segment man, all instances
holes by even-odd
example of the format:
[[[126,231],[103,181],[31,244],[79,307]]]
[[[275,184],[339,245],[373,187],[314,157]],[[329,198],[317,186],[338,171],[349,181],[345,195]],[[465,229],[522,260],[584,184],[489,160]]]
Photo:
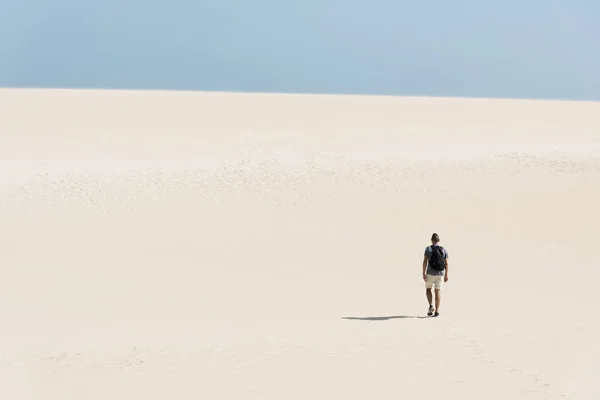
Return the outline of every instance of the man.
[[[438,233],[433,233],[431,240],[432,246],[426,247],[422,266],[423,279],[426,285],[426,294],[429,305],[427,316],[435,315],[435,317],[439,317],[440,298],[440,294],[443,284],[448,281],[448,251],[439,245],[440,239]],[[432,286],[435,290],[435,310],[432,304]]]

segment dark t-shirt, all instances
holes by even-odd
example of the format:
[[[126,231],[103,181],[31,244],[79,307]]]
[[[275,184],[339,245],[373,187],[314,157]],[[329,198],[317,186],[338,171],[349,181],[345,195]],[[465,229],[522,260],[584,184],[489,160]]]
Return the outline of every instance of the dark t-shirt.
[[[441,271],[440,271],[433,269],[429,266],[429,262],[428,261],[427,267],[426,273],[429,275],[438,276],[443,276],[444,274],[445,269]],[[428,245],[425,250],[424,255],[428,257],[426,258],[429,260],[430,255],[432,252],[431,246],[430,245],[429,247]],[[448,254],[447,249],[443,248],[444,259],[448,258]],[[440,245],[434,244],[433,246],[438,246]]]

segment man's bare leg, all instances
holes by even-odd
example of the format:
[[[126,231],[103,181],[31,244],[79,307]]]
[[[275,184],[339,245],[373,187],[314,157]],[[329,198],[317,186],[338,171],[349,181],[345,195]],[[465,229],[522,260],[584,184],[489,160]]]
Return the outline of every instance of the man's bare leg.
[[[441,293],[440,289],[435,289],[435,312],[438,313],[439,311],[441,297]]]
[[[432,296],[432,289],[430,288],[426,288],[426,294],[429,305],[427,314],[428,316],[432,316],[434,312],[434,308],[432,304],[433,299]]]

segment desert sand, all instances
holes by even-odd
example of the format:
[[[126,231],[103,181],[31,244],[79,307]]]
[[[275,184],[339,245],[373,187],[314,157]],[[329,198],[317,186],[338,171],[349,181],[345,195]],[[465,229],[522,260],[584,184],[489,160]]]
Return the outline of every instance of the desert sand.
[[[597,298],[598,239],[600,223],[600,103],[568,101],[141,91],[0,89],[0,242],[0,399],[346,399],[600,399],[600,308]],[[420,263],[432,232],[437,232],[449,253],[449,279],[443,289],[439,318],[428,318]]]

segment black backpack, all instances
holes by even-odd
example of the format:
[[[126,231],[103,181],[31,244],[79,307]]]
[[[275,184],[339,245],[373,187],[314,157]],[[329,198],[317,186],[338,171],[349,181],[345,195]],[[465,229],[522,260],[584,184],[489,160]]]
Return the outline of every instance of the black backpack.
[[[431,253],[429,257],[429,263],[430,267],[434,270],[441,271],[445,269],[445,265],[444,250],[442,246],[436,245],[438,246],[431,246]]]

